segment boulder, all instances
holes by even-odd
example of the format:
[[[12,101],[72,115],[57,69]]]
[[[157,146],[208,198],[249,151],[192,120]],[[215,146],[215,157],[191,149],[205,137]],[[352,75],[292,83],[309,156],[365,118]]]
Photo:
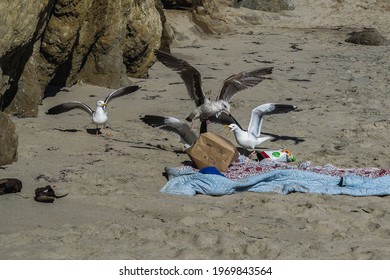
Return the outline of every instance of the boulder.
[[[0,111],[0,144],[1,142],[0,149],[0,166],[10,164],[17,160],[18,137],[16,133],[16,129],[14,124],[8,116],[4,113]]]
[[[294,5],[292,0],[234,0],[234,6],[237,7],[243,7],[251,9],[264,11],[273,12],[279,12],[283,10],[292,10],[294,9]]]
[[[384,37],[374,28],[365,28],[364,30],[350,33],[348,34],[351,36],[344,41],[355,44],[367,45],[376,46],[385,45],[389,45],[389,41]]]

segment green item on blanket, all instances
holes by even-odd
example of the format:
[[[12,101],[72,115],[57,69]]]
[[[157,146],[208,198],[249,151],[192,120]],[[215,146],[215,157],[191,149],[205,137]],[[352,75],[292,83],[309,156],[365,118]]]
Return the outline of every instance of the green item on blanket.
[[[279,149],[277,150],[269,150],[255,153],[257,154],[258,161],[259,160],[260,161],[266,158],[270,158],[269,159],[281,162],[292,162],[296,160],[294,156],[292,154],[290,150],[286,149]]]

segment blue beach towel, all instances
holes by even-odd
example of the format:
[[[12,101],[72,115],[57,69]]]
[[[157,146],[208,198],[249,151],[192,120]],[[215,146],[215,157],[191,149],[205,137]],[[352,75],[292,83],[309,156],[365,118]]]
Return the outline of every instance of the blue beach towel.
[[[381,196],[390,195],[390,175],[387,175],[375,178],[366,177],[344,172],[347,175],[337,176],[310,171],[294,169],[276,169],[245,177],[233,180],[223,176],[211,174],[203,174],[195,171],[191,168],[184,168],[180,169],[174,168],[166,168],[169,180],[161,190],[161,192],[171,194],[192,196],[199,194],[218,196],[237,193],[246,191],[251,192],[269,192],[283,194],[294,192],[335,195],[368,196]]]

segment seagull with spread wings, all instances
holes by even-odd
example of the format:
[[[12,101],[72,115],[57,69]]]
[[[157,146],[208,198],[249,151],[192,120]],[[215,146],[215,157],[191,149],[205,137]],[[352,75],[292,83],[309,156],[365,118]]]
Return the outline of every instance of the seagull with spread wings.
[[[106,136],[108,136],[106,129],[106,124],[108,120],[108,113],[106,109],[108,103],[111,99],[126,95],[136,91],[141,87],[137,86],[127,86],[129,87],[124,87],[111,92],[104,100],[99,100],[96,104],[96,109],[95,111],[90,107],[86,104],[80,101],[72,101],[60,104],[53,107],[49,109],[46,113],[51,115],[54,114],[58,114],[62,113],[67,112],[74,109],[80,109],[85,111],[91,115],[93,123],[97,126],[96,133],[97,135],[101,124],[106,132]]]
[[[236,140],[239,145],[244,148],[253,150],[249,157],[255,153],[255,148],[262,143],[267,140],[271,139],[273,137],[267,136],[261,137],[261,128],[264,120],[264,116],[289,112],[297,109],[297,106],[285,104],[271,103],[267,103],[256,107],[252,110],[251,117],[248,127],[248,130],[244,130],[236,120],[230,115],[229,118],[234,120],[234,122],[228,125],[230,131],[228,132],[233,132]]]
[[[169,53],[159,50],[155,50],[156,58],[167,67],[177,72],[183,80],[191,99],[195,101],[196,107],[186,119],[188,121],[192,122],[198,118],[202,121],[206,121],[209,117],[218,116],[223,112],[230,113],[230,105],[229,103],[236,93],[254,86],[266,79],[272,79],[264,76],[272,74],[273,67],[260,68],[250,71],[245,71],[231,76],[224,80],[222,87],[215,101],[209,100],[205,95],[202,88],[202,83],[201,74],[192,66],[187,62],[174,56]]]
[[[153,115],[143,115],[139,117],[142,121],[150,126],[171,132],[172,133],[179,137],[180,141],[184,146],[184,148],[189,148],[195,141],[198,137],[194,131],[193,131],[189,125],[173,117]]]

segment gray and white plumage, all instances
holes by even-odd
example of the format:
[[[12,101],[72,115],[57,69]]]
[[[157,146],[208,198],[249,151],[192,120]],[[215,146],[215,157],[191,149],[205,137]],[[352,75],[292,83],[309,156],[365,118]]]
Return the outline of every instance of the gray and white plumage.
[[[171,132],[172,133],[179,137],[180,141],[184,146],[185,148],[189,148],[195,141],[198,137],[194,132],[189,125],[173,117],[153,115],[144,115],[140,116],[141,120],[150,126]]]
[[[260,68],[250,71],[246,71],[235,74],[225,79],[219,93],[214,101],[209,100],[205,95],[202,88],[202,84],[201,75],[198,70],[193,67],[189,63],[170,54],[159,50],[155,50],[155,54],[158,60],[167,67],[177,72],[183,80],[191,99],[195,101],[196,107],[186,119],[188,121],[193,121],[198,118],[202,121],[216,115],[218,116],[221,112],[230,113],[230,102],[236,93],[254,86],[266,79],[271,79],[264,76],[272,73],[273,67]]]
[[[286,113],[297,109],[297,107],[293,105],[272,103],[268,103],[260,105],[252,110],[250,122],[248,126],[248,130],[243,130],[237,121],[233,117],[234,123],[227,125],[233,133],[237,142],[241,147],[254,150],[256,146],[260,145],[263,142],[272,138],[269,136],[261,137],[261,128],[264,120],[264,116],[269,115],[275,114]]]
[[[75,109],[79,109],[83,110],[89,114],[92,118],[93,123],[95,124],[97,128],[102,124],[105,129],[105,125],[108,120],[108,115],[106,107],[111,99],[126,95],[136,91],[141,87],[137,86],[129,86],[127,87],[123,87],[112,92],[103,100],[97,101],[96,106],[96,110],[94,110],[89,106],[83,102],[79,101],[72,101],[63,103],[55,106],[49,109],[46,113],[51,115],[54,114],[60,114]]]

